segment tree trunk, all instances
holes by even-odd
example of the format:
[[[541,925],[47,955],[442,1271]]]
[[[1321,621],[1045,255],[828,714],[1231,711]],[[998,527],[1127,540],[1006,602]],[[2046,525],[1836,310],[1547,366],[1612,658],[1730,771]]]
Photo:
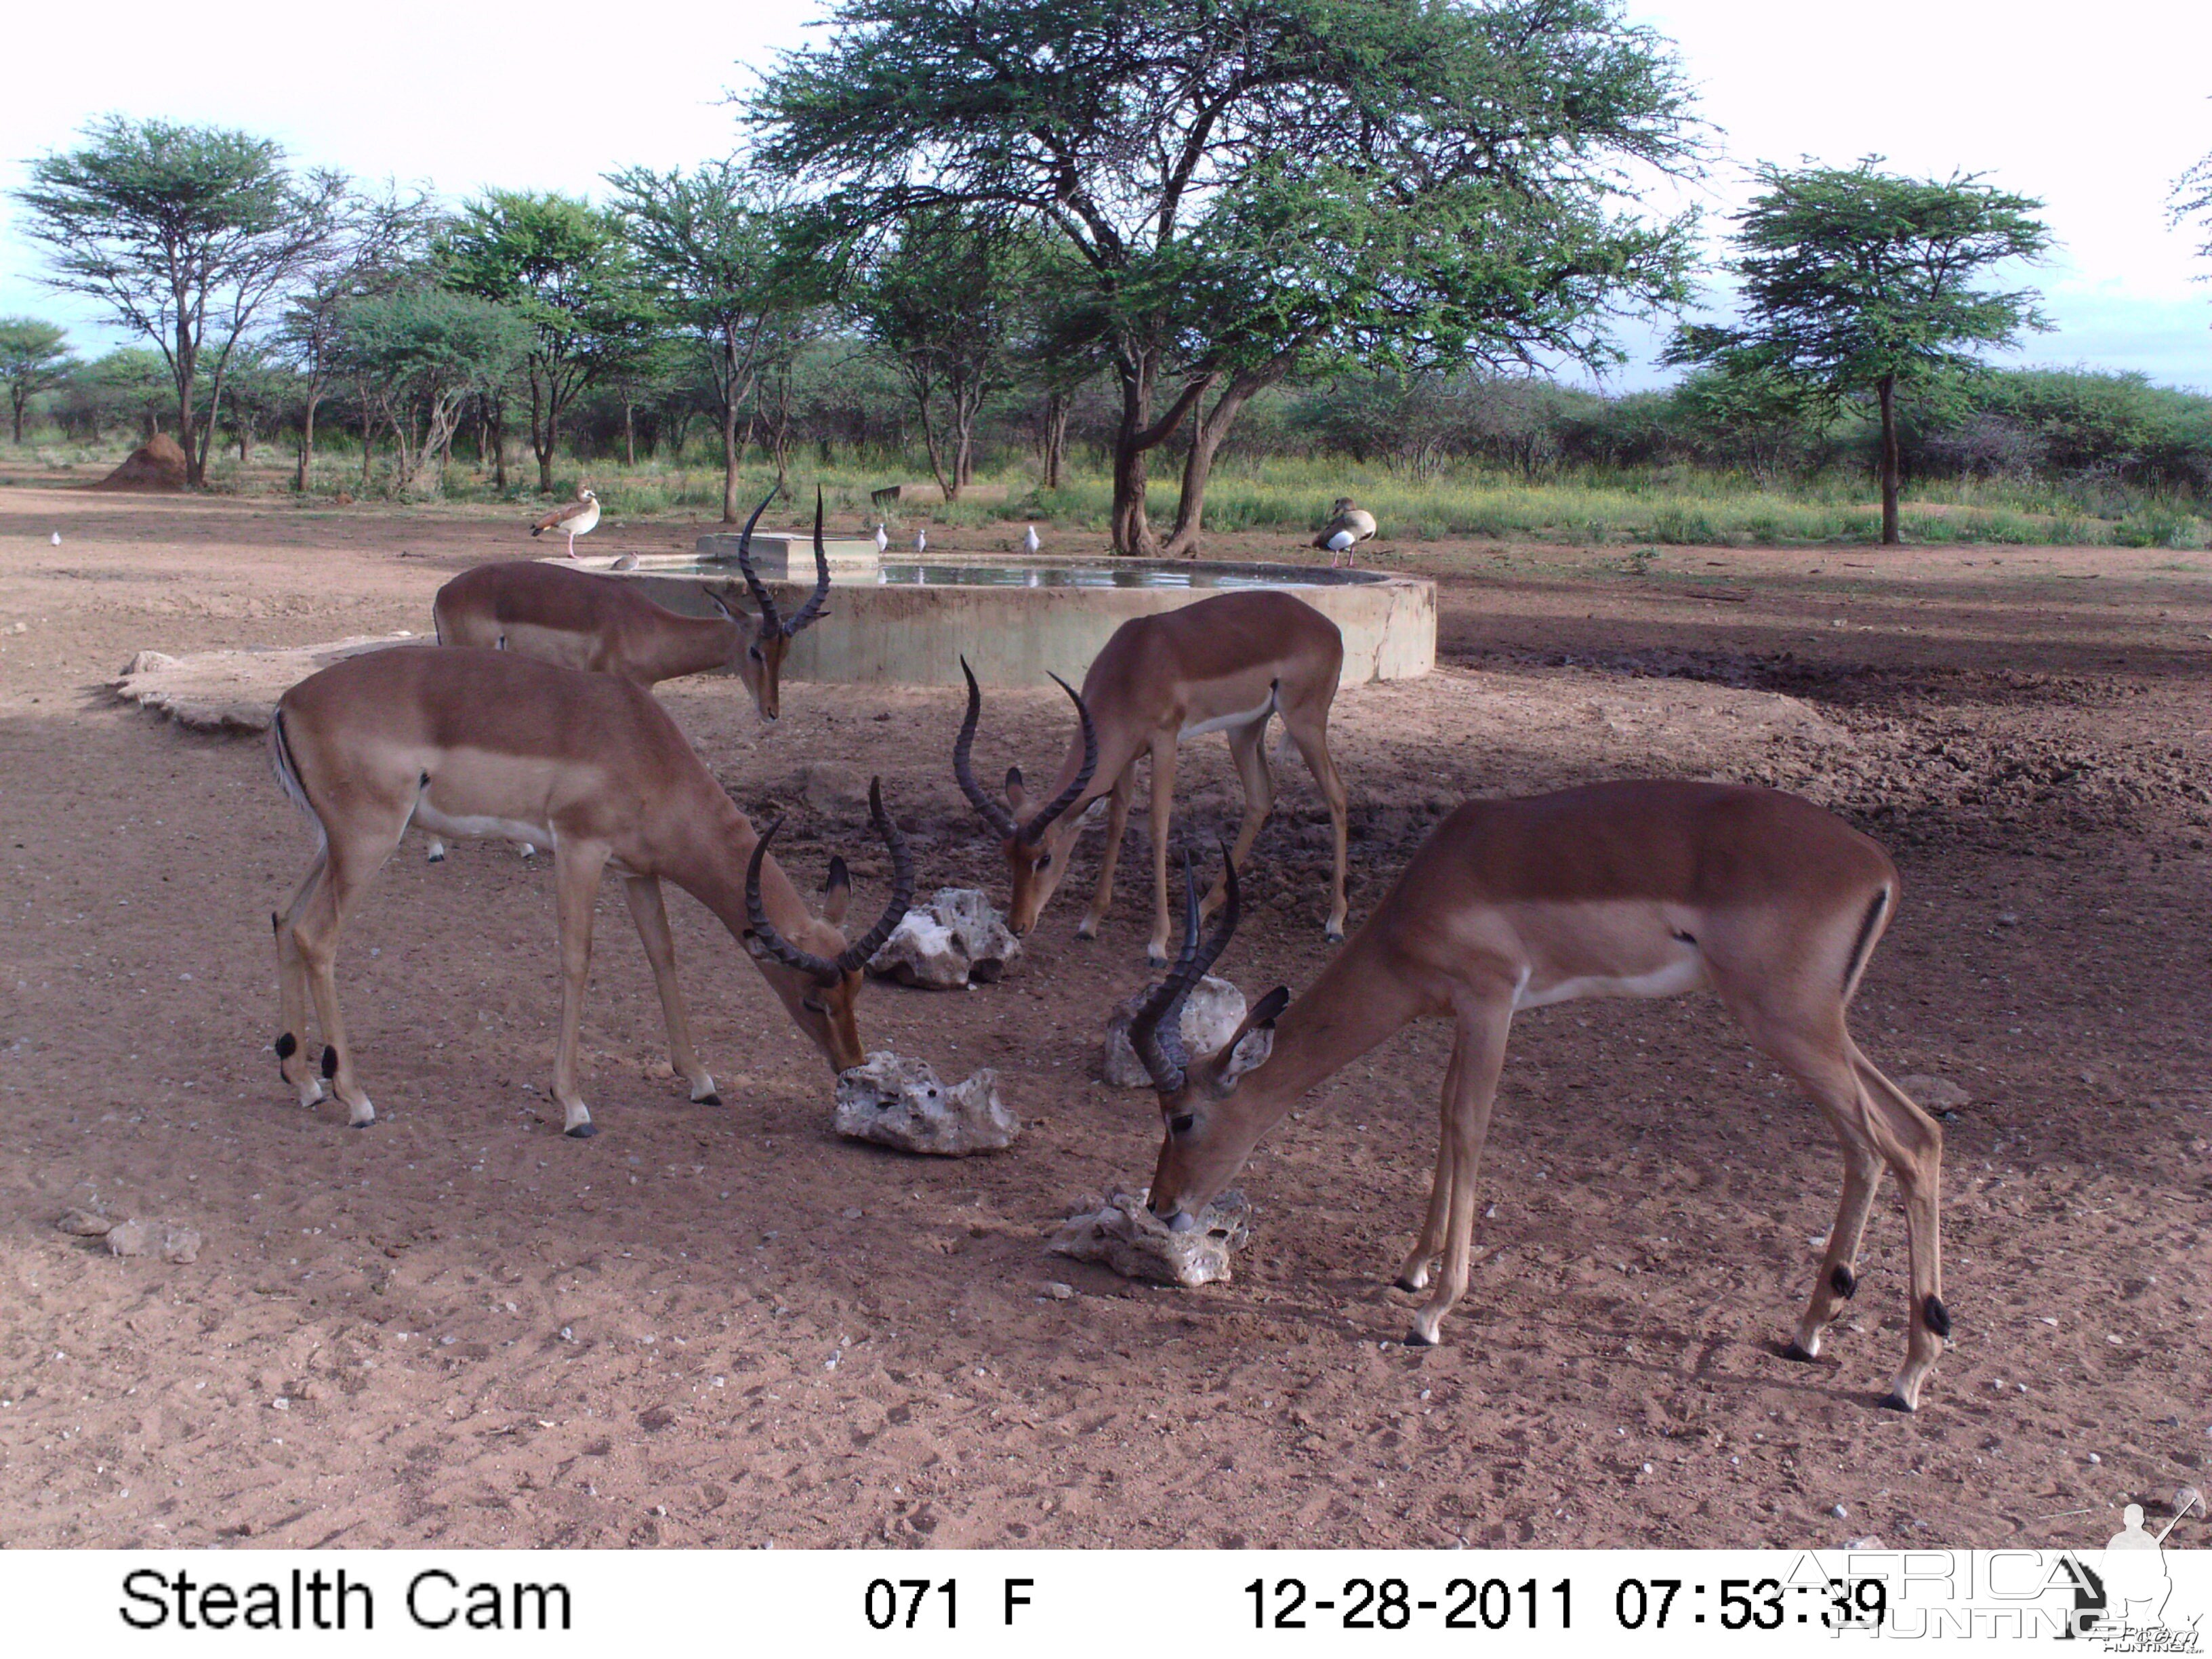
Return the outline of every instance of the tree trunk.
[[[1197,418],[1186,460],[1176,522],[1162,552],[1164,556],[1195,556],[1201,537],[1204,496],[1217,451],[1246,403],[1258,392],[1282,380],[1289,368],[1287,359],[1237,374],[1212,407]]]
[[[1217,377],[1210,372],[1187,383],[1172,408],[1148,425],[1158,359],[1158,349],[1148,347],[1123,353],[1119,370],[1123,392],[1123,411],[1115,435],[1111,531],[1115,553],[1129,556],[1155,556],[1158,551],[1146,516],[1146,496],[1149,452],[1172,434]]]
[[[1896,546],[1901,543],[1899,523],[1899,497],[1900,483],[1900,462],[1894,410],[1894,375],[1884,375],[1878,384],[1881,431],[1881,482],[1882,501],[1881,544]]]
[[[305,406],[294,487],[295,493],[305,494],[309,487],[314,445],[314,422],[322,392],[319,382],[311,381]]]
[[[1071,400],[1066,393],[1054,392],[1048,395],[1044,410],[1042,439],[1044,477],[1043,488],[1056,490],[1060,486],[1066,451],[1066,435]]]
[[[530,376],[532,405],[531,423],[531,440],[533,452],[538,462],[541,493],[551,494],[552,422],[545,407],[547,398],[538,369],[533,366]]]
[[[504,395],[501,393],[487,396],[484,414],[485,426],[492,452],[495,490],[503,496],[508,487],[504,418]]]
[[[941,459],[941,447],[931,418],[927,393],[920,395],[920,416],[930,469],[944,499],[949,502],[957,498],[958,484],[957,471],[949,479]]]
[[[13,417],[13,441],[15,446],[21,447],[23,441],[23,416],[27,398],[21,392],[11,390],[11,397]]]
[[[634,401],[631,396],[625,394],[623,399],[624,430],[624,453],[625,466],[634,468],[635,465]]]

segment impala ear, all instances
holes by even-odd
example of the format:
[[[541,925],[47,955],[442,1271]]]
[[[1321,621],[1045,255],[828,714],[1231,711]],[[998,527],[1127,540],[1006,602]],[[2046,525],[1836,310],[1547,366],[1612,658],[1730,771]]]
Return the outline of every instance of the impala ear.
[[[1005,779],[1005,792],[1012,808],[1018,814],[1026,810],[1026,797],[1023,775],[1018,766],[1009,768]]]
[[[1251,1009],[1226,1048],[1225,1056],[1217,1077],[1217,1085],[1231,1088],[1243,1076],[1265,1062],[1272,1054],[1275,1022],[1291,999],[1287,988],[1277,987]]]
[[[834,926],[841,926],[851,896],[851,884],[848,869],[842,856],[832,856],[824,885],[822,913],[823,919]]]

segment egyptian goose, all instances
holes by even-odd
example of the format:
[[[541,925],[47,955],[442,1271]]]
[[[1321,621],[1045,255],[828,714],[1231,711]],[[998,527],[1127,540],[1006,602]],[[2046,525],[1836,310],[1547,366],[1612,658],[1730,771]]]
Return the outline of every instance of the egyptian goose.
[[[1332,518],[1310,544],[1331,552],[1330,568],[1336,568],[1340,559],[1350,564],[1350,551],[1358,542],[1376,536],[1378,524],[1371,514],[1357,507],[1350,498],[1338,498],[1333,505]]]
[[[549,530],[564,533],[567,538],[567,556],[574,557],[574,538],[590,532],[600,520],[600,507],[594,492],[588,489],[580,489],[577,500],[549,514],[533,525],[530,534],[534,538]]]

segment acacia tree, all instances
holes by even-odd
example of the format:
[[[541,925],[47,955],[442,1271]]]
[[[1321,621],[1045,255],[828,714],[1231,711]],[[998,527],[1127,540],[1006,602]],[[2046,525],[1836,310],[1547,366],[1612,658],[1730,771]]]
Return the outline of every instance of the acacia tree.
[[[1601,361],[1608,305],[1674,297],[1687,257],[1686,221],[1647,227],[1617,216],[1636,163],[1673,168],[1695,152],[1686,91],[1665,43],[1624,21],[1613,0],[838,0],[826,44],[788,55],[756,105],[763,163],[818,184],[828,211],[855,229],[942,205],[988,207],[1027,217],[1075,252],[1121,396],[1115,450],[1114,546],[1126,554],[1156,550],[1145,507],[1147,458],[1201,403],[1173,547],[1194,544],[1211,458],[1251,396],[1297,370],[1379,356],[1407,364],[1541,353]]]
[[[635,278],[617,219],[578,198],[555,193],[493,191],[467,206],[441,239],[438,254],[448,288],[513,307],[530,325],[534,339],[522,365],[531,398],[531,438],[542,492],[550,493],[562,416],[580,394],[607,371],[640,350],[649,331],[649,305]]]
[[[896,366],[915,402],[931,471],[948,502],[972,479],[974,427],[988,395],[1012,384],[1018,351],[1033,313],[1030,289],[1038,269],[1032,239],[1002,220],[952,208],[922,210],[898,225],[893,236],[880,243],[845,297],[865,337],[882,357]]]
[[[501,380],[531,348],[532,329],[514,310],[471,295],[415,286],[350,301],[340,309],[331,356],[333,370],[351,377],[394,439],[394,494],[440,493],[446,456],[468,399]]]
[[[2169,200],[2171,223],[2177,228],[2191,219],[2199,220],[2206,238],[2199,246],[2197,252],[2209,261],[2212,261],[2212,153],[2208,153],[2175,180]]]
[[[29,317],[0,318],[0,384],[5,385],[12,413],[14,444],[22,445],[25,410],[30,398],[64,383],[81,365],[67,348],[65,331],[58,326]]]
[[[422,189],[403,196],[396,185],[387,184],[380,195],[354,197],[340,207],[331,239],[318,258],[306,270],[280,320],[276,344],[301,377],[302,409],[293,488],[298,493],[307,489],[313,456],[317,414],[335,374],[331,358],[342,310],[354,301],[391,291],[422,262],[436,222],[436,210],[431,197]]]
[[[738,521],[739,414],[757,395],[763,349],[788,299],[780,229],[781,204],[735,163],[715,161],[689,174],[675,169],[665,175],[639,167],[606,176],[616,194],[612,204],[636,257],[641,276],[664,315],[701,343],[709,369],[708,381],[720,428],[723,454],[722,521]]]
[[[190,487],[203,484],[212,426],[195,405],[204,355],[213,339],[209,404],[217,404],[232,352],[247,336],[258,315],[326,246],[348,187],[344,175],[324,169],[294,176],[281,145],[240,131],[109,116],[86,129],[84,147],[32,162],[30,185],[14,193],[27,211],[25,230],[49,250],[48,287],[99,301],[127,326],[153,340],[166,359],[173,381]]]
[[[1895,408],[1898,392],[1980,368],[1982,349],[2012,345],[2023,330],[2050,326],[2034,309],[2035,290],[1995,291],[1977,285],[1990,268],[2008,260],[2036,260],[2050,247],[2050,233],[2034,216],[2042,202],[1980,185],[1979,175],[1954,174],[1948,180],[1917,180],[1878,172],[1881,156],[1868,156],[1850,168],[1758,167],[1761,191],[1735,219],[1742,321],[1735,326],[1694,325],[1678,330],[1666,359],[1677,364],[1709,364],[1738,379],[1790,386],[1830,410],[1844,399],[1872,399],[1880,417],[1883,544],[1898,544],[1900,470]]]

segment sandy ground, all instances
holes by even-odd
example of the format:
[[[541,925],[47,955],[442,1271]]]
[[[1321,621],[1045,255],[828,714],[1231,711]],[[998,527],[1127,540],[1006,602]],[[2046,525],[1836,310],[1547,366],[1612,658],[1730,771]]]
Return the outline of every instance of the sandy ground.
[[[988,1062],[1028,1126],[1013,1152],[969,1163],[908,1159],[829,1134],[830,1079],[727,936],[690,900],[671,898],[695,1019],[727,1103],[693,1106],[665,1072],[657,1002],[618,897],[603,896],[586,1052],[598,1139],[568,1142],[544,1097],[556,1000],[550,870],[482,842],[433,867],[410,839],[348,933],[340,979],[381,1122],[367,1134],[292,1103],[276,1076],[269,911],[304,865],[309,842],[252,739],[188,733],[105,689],[130,656],[424,629],[434,586],[471,561],[531,550],[510,515],[108,497],[0,489],[0,1541],[10,1545],[1471,1545],[2094,1544],[2130,1497],[2158,1516],[2212,1458],[2204,1357],[2212,1177],[2207,1037],[2212,557],[2099,550],[1625,550],[1433,543],[1376,555],[1442,579],[1442,666],[1425,681],[1344,694],[1334,742],[1354,794],[1355,924],[1438,814],[1463,797],[1638,772],[1765,779],[1830,803],[1893,848],[1906,894],[1855,1012],[1859,1040],[1890,1073],[1939,1076],[1971,1097],[1949,1126],[1945,1246],[1955,1340],[1915,1418],[1873,1408],[1903,1346],[1902,1224],[1884,1196],[1852,1310],[1814,1366],[1780,1358],[1832,1213],[1840,1169],[1818,1121],[1705,999],[1551,1008],[1519,1021],[1487,1158],[1474,1284],[1437,1351],[1402,1349],[1407,1299],[1385,1285],[1425,1200],[1447,1031],[1414,1027],[1316,1091],[1247,1170],[1256,1231],[1231,1285],[1166,1292],[1040,1254],[1075,1195],[1148,1172],[1158,1132],[1152,1098],[1095,1081],[1103,1010],[1140,981],[1147,895],[1126,879],[1103,942],[1074,941],[1080,898],[1061,894],[1017,979],[962,996],[871,988],[863,1036],[958,1074]],[[665,687],[671,708],[750,811],[793,810],[787,858],[805,881],[842,848],[869,908],[884,872],[857,812],[811,812],[799,780],[823,758],[883,771],[932,883],[1003,882],[951,781],[951,693],[791,687],[781,727],[764,736],[730,679]],[[1309,981],[1322,960],[1322,805],[1295,761],[1255,860],[1254,915],[1220,967],[1251,991]],[[1066,732],[1051,690],[993,698],[977,769],[1048,770]],[[92,1204],[203,1233],[196,1263],[118,1259],[54,1229],[65,1206]],[[1184,823],[1234,822],[1226,748],[1209,738],[1185,751]],[[607,525],[600,549],[688,547],[690,526]]]

